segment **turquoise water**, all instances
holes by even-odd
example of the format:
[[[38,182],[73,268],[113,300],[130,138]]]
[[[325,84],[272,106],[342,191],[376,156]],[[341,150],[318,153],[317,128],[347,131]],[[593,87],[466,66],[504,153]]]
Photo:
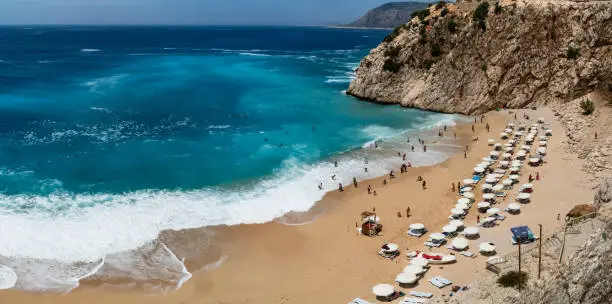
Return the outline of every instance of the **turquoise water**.
[[[220,27],[44,27],[22,28],[0,28],[0,186],[0,236],[4,241],[0,256],[66,261],[95,261],[110,253],[134,249],[156,238],[159,231],[223,224],[255,223],[269,221],[289,211],[305,211],[327,191],[336,188],[338,182],[348,183],[353,176],[363,179],[382,175],[399,166],[397,159],[391,160],[397,151],[407,151],[406,136],[437,125],[453,123],[451,116],[395,107],[384,107],[361,102],[343,94],[360,60],[387,35],[385,31],[308,28]],[[429,154],[413,153],[409,158],[415,165],[441,161],[447,155],[433,147]],[[377,139],[386,150],[368,148]],[[368,174],[363,169],[365,158],[370,160]],[[317,189],[318,183],[324,183],[324,192]]]

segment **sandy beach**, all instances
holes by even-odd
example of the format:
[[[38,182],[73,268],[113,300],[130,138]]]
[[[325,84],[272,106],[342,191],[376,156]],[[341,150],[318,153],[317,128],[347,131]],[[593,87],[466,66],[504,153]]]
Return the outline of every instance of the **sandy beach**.
[[[394,278],[408,263],[404,253],[414,250],[428,250],[423,244],[427,237],[416,238],[407,236],[406,232],[410,223],[421,222],[432,232],[438,232],[448,221],[449,212],[460,196],[451,190],[451,184],[471,177],[472,169],[492,148],[486,144],[489,138],[499,141],[499,135],[513,116],[504,111],[488,113],[484,122],[475,123],[476,132],[472,133],[471,124],[458,125],[456,132],[461,142],[469,146],[467,157],[460,153],[435,166],[410,168],[403,175],[396,171],[396,178],[389,180],[388,176],[360,182],[358,187],[346,186],[344,192],[330,192],[305,217],[317,217],[308,224],[290,226],[275,222],[263,224],[213,228],[214,239],[220,241],[204,256],[185,261],[189,269],[197,269],[208,263],[207,268],[194,274],[179,290],[162,294],[146,293],[139,290],[109,288],[96,281],[82,282],[80,287],[66,295],[25,293],[18,291],[5,291],[0,294],[0,303],[145,303],[149,304],[228,303],[346,303],[356,297],[375,302],[371,289],[377,283],[393,283]],[[524,166],[519,184],[526,182],[530,173],[535,177],[537,171],[542,179],[535,181],[531,204],[524,205],[520,215],[510,215],[495,228],[481,228],[480,239],[470,242],[470,251],[477,252],[480,241],[496,243],[499,256],[511,252],[516,248],[510,243],[510,226],[529,225],[535,232],[541,223],[545,234],[555,230],[562,222],[564,214],[576,204],[588,201],[591,197],[591,190],[586,183],[586,174],[580,170],[579,159],[563,151],[564,132],[548,108],[535,111],[518,109],[514,112],[529,114],[530,118],[543,117],[553,130],[544,164],[537,168]],[[457,255],[457,263],[441,266],[433,266],[414,288],[404,290],[416,290],[434,293],[437,298],[448,295],[451,288],[438,289],[426,281],[432,276],[441,274],[458,285],[468,285],[484,269],[486,257],[472,259]],[[360,221],[360,212],[375,209],[384,227],[383,233],[375,238],[358,235],[354,225]],[[400,245],[401,256],[392,261],[376,255],[380,245],[391,242]],[[477,213],[474,206],[465,220],[466,227],[475,225]],[[502,208],[511,203],[518,190],[517,185],[500,204]],[[416,179],[422,175],[427,182],[426,190]],[[365,189],[371,184],[377,195],[369,195]],[[480,187],[476,187],[476,202],[482,197]],[[449,253],[448,249],[441,247],[434,252]],[[217,267],[211,267],[210,263],[222,259]],[[411,216],[406,218],[406,207],[411,208]],[[485,122],[491,126],[490,133],[485,128]],[[519,122],[530,123],[522,119],[519,114]],[[388,179],[388,184],[383,186],[383,179]],[[445,136],[452,136],[450,129]],[[475,136],[479,141],[470,140]]]

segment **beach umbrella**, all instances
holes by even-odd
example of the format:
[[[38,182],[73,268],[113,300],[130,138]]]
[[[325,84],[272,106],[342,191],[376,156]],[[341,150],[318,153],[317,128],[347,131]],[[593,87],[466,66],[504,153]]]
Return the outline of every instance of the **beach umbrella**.
[[[367,217],[364,220],[364,222],[369,222],[380,223],[380,218],[381,217],[372,215]]]
[[[479,202],[477,205],[478,208],[488,208],[490,207],[490,203],[488,202]]]
[[[508,123],[507,126],[507,128],[509,128],[513,129],[515,126],[515,124],[513,123]]]
[[[513,148],[514,147],[513,144],[509,143],[506,143],[504,146],[507,148]]]
[[[476,167],[473,169],[475,173],[479,173],[479,174],[484,172],[485,170],[485,168],[481,167]]]
[[[513,129],[511,128],[507,128],[503,131],[506,133],[508,133],[508,134],[513,132]]]
[[[494,222],[496,219],[492,217],[487,217],[483,219],[480,221],[484,223],[490,222]]]
[[[519,130],[523,130],[527,127],[526,126],[525,124],[521,124],[518,126]]]
[[[418,278],[415,273],[406,273],[404,272],[397,275],[395,281],[401,284],[411,284],[415,283],[418,279]]]
[[[486,183],[481,186],[484,192],[490,192],[492,189],[492,185],[490,184],[486,184]]]
[[[508,205],[508,210],[515,211],[517,211],[521,209],[519,204],[513,203],[509,204]]]
[[[489,157],[484,157],[481,159],[485,162],[490,163],[495,161],[491,158]]]
[[[521,150],[529,151],[531,148],[531,146],[527,145],[522,145],[521,148]]]
[[[464,185],[470,185],[475,183],[476,182],[472,179],[465,179],[462,181]]]
[[[457,200],[457,204],[466,204],[466,205],[470,203],[470,200],[467,198],[461,198]]]
[[[491,146],[495,144],[495,140],[493,139],[489,139],[488,141],[488,145]]]
[[[538,165],[540,163],[540,159],[538,158],[530,158],[529,161],[530,164],[533,165]]]
[[[372,289],[372,291],[376,296],[381,297],[387,297],[391,295],[395,292],[394,286],[390,284],[377,284],[379,285],[375,285]]]
[[[513,151],[514,150],[513,147],[507,147],[503,150],[507,153],[509,153]]]
[[[524,150],[520,150],[519,152],[518,150],[517,156],[522,157],[526,156],[527,152]]]
[[[443,226],[442,229],[443,233],[453,233],[457,231],[457,227],[452,225],[445,225],[447,226]]]
[[[410,273],[418,275],[424,273],[425,271],[424,267],[417,265],[412,264],[407,266],[403,269],[404,274],[405,273]]]
[[[467,227],[466,229],[465,227],[464,234],[467,235],[475,235],[479,234],[479,230],[478,227]]]
[[[539,141],[539,146],[542,147],[546,147],[547,146],[547,142],[545,141]]]
[[[514,132],[514,137],[515,137],[517,138],[522,136],[523,134],[523,132],[517,131],[518,132]]]
[[[526,201],[530,199],[530,194],[528,193],[520,193],[517,195],[517,199]]]
[[[414,223],[409,226],[410,230],[422,230],[426,227],[421,223]]]
[[[500,143],[496,143],[495,145],[494,143],[494,149],[497,150],[501,149],[501,145],[502,146]]]
[[[483,193],[483,198],[486,200],[493,200],[495,197],[495,195],[491,193],[485,193],[484,195]]]
[[[487,177],[489,178],[486,178],[485,182],[489,184],[493,184],[497,183],[497,178],[491,177]]]
[[[548,136],[552,136],[552,130],[551,129],[547,129],[546,131],[545,129],[545,135]]]
[[[516,160],[512,161],[512,166],[515,167],[520,167],[522,166],[522,162],[519,160]]]
[[[468,240],[462,237],[458,237],[454,239],[453,239],[451,243],[451,246],[458,250],[463,250],[467,248],[468,246]]]
[[[498,208],[492,208],[488,209],[486,213],[490,215],[494,215],[498,213],[501,210]]]
[[[466,192],[462,193],[462,196],[469,199],[474,199],[475,197],[474,193],[472,192]]]
[[[462,215],[466,212],[462,209],[453,208],[452,210],[451,208],[451,214],[457,216]]]
[[[470,208],[468,204],[463,203],[460,203],[456,204],[454,209],[459,209],[466,210]]]
[[[511,176],[510,174],[508,178],[511,180],[517,180],[521,177],[520,176],[516,174],[512,174]]]
[[[497,151],[492,151],[491,150],[490,155],[492,158],[499,156],[499,152]]]
[[[525,183],[527,184],[523,184],[521,187],[521,189],[526,190],[531,189],[533,188],[533,184],[531,183]]]
[[[427,267],[429,263],[430,262],[426,259],[421,257],[416,257],[410,260],[410,265],[415,265],[423,267]]]
[[[484,242],[479,245],[479,250],[482,252],[489,253],[494,252],[496,248],[495,247],[493,244]]]
[[[512,167],[508,170],[512,173],[518,173],[520,170],[520,168],[518,167]]]
[[[504,133],[500,133],[501,140],[502,139],[506,139],[508,136],[508,134]]]
[[[497,191],[495,192],[503,190],[504,186],[503,188],[503,185],[498,185],[500,184],[493,186],[493,191]]]
[[[544,121],[545,121],[543,117],[538,117],[537,120],[538,123],[544,123]]]
[[[480,163],[476,166],[478,167],[487,168],[490,166],[491,162],[486,162],[484,161]]]
[[[539,140],[542,141],[547,141],[548,139],[548,137],[544,135],[543,135],[539,137]]]
[[[537,154],[544,155],[547,153],[547,149],[543,147],[541,147],[537,149]]]
[[[456,226],[454,227],[460,228],[464,226],[464,222],[460,220],[451,220],[449,223],[449,225]]]
[[[444,234],[440,233],[431,233],[429,237],[432,240],[437,241],[441,241],[446,239],[446,236]]]
[[[465,186],[463,187],[462,187],[461,191],[464,192],[472,192],[473,188],[469,186]]]
[[[500,166],[508,167],[510,164],[510,162],[508,161],[500,161]]]
[[[506,179],[502,181],[502,184],[506,186],[510,186],[514,184],[514,181],[511,179]]]
[[[502,157],[507,160],[511,158],[512,156],[512,154],[508,153],[504,153]]]
[[[384,244],[386,245],[382,247],[382,250],[385,252],[395,252],[399,250],[399,246],[397,244],[391,243],[387,243],[389,244]],[[388,248],[383,248],[386,246]]]
[[[0,265],[0,290],[8,289],[13,288],[16,284],[18,277],[16,273],[14,272],[12,268],[2,265]]]

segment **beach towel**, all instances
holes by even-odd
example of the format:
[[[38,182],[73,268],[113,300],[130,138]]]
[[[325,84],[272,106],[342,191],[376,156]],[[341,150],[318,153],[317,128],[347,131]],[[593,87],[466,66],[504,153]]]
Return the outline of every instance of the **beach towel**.
[[[422,255],[425,259],[438,260],[442,260],[442,256],[438,255],[429,255],[425,253],[422,254]]]
[[[399,300],[399,304],[415,304],[424,303],[427,301],[423,299],[413,298],[408,297],[410,298],[405,298],[400,301]]]
[[[434,296],[432,295],[434,294],[430,293],[415,291],[410,291],[409,295],[421,298],[430,298]]]
[[[367,301],[360,298],[356,298],[354,299],[350,302],[347,304],[372,304],[372,303]]]

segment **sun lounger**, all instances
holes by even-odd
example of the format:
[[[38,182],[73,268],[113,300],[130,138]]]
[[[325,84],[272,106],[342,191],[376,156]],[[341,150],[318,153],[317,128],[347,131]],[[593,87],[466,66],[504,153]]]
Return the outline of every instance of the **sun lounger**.
[[[474,253],[466,251],[464,251],[460,253],[462,255],[470,258],[474,258],[477,256]]]
[[[424,235],[425,233],[426,232],[420,233],[416,233],[409,230],[407,233],[408,235],[416,237],[420,237]]]
[[[360,298],[356,298],[354,299],[350,302],[347,304],[372,304],[372,303],[367,301]]]
[[[505,220],[505,216],[500,214],[497,214],[492,217],[494,217],[498,220]]]
[[[435,276],[437,277],[433,277],[437,280],[446,285],[451,285],[452,283],[451,281],[447,279],[440,276]]]
[[[424,243],[425,246],[430,247],[436,247],[436,248],[441,246],[443,244],[441,243],[436,243],[428,241]]]
[[[434,294],[430,293],[415,291],[411,291],[408,293],[412,296],[418,297],[421,298],[430,298],[434,296],[432,295]]]
[[[506,192],[498,191],[500,192],[497,192],[495,193],[496,197],[506,197],[507,193],[506,195]]]
[[[398,302],[400,304],[416,304],[425,303],[427,300],[415,298],[412,298],[408,297],[403,299]]]
[[[430,283],[435,286],[439,288],[444,288],[446,285],[439,281],[435,278],[433,278],[429,280]]]

